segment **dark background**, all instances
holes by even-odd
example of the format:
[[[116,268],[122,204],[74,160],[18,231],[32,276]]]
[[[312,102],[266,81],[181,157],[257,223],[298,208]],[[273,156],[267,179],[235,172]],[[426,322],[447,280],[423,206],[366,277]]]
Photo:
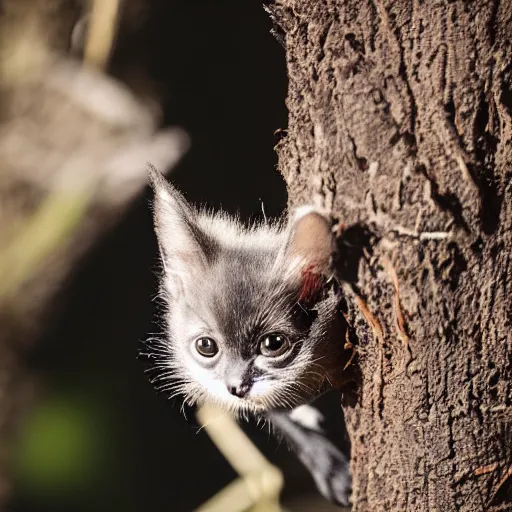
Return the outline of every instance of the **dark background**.
[[[157,250],[149,206],[150,194],[148,188],[118,224],[85,259],[59,297],[43,339],[31,355],[29,365],[44,383],[39,404],[28,416],[12,461],[16,479],[10,511],[189,511],[210,497],[236,476],[195,421],[193,411],[185,408],[186,422],[178,401],[169,401],[154,392],[136,355],[142,340],[157,329],[156,278]],[[285,184],[276,170],[275,129],[286,128],[287,116],[285,101],[287,82],[284,50],[270,34],[271,23],[258,0],[210,1],[151,1],[140,28],[119,39],[112,68],[121,78],[127,63],[135,63],[152,84],[164,107],[164,125],[179,125],[189,132],[192,148],[170,177],[190,200],[240,213],[243,219],[261,217],[262,201],[268,217],[279,215],[286,205]],[[252,426],[248,430],[265,453],[286,471],[285,497],[315,492],[312,481],[292,455],[269,436],[269,432]]]

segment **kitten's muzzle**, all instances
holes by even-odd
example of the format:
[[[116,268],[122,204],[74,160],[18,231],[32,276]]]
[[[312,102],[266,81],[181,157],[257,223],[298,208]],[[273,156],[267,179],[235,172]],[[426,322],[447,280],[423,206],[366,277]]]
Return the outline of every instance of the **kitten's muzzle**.
[[[230,394],[239,398],[244,398],[248,393],[250,389],[249,385],[239,382],[237,383],[227,383],[227,388]]]
[[[239,398],[243,398],[247,396],[252,386],[249,376],[249,366],[247,362],[239,361],[229,365],[224,378],[227,389],[230,394]]]

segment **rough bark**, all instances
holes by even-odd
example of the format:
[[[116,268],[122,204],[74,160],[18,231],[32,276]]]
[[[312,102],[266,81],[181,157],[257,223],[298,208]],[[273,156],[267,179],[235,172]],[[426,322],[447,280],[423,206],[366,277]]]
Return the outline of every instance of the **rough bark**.
[[[450,511],[509,510],[512,505],[510,489],[512,477],[512,298],[512,181],[512,3],[498,0],[424,2],[420,0],[279,0],[268,7],[285,45],[289,78],[289,124],[287,136],[278,144],[279,167],[287,182],[290,206],[312,201],[321,203],[339,222],[339,271],[347,294],[347,318],[358,344],[354,365],[360,375],[354,402],[343,404],[352,445],[353,501],[355,511],[425,510]]]

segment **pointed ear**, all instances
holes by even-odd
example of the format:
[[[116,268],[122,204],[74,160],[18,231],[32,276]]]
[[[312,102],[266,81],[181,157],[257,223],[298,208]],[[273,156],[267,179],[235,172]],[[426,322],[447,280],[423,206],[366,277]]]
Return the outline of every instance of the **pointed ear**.
[[[318,292],[326,278],[331,276],[331,261],[334,245],[334,240],[329,219],[313,208],[307,206],[298,209],[291,222],[289,236],[286,248],[286,258],[289,271],[295,275],[299,274],[301,288],[299,301],[312,298]]]
[[[166,181],[164,177],[153,167],[149,166],[148,170],[150,182],[155,194],[153,206],[154,212],[154,223],[169,291],[174,297],[181,293],[190,280],[205,268],[214,252],[214,243],[200,228],[197,223],[197,213],[180,193]]]
[[[290,236],[288,241],[287,254],[291,259],[300,258],[300,266],[309,267],[314,267],[318,273],[328,275],[330,270],[330,263],[333,250],[333,235],[331,229],[331,223],[327,218],[312,207],[307,206],[297,209],[292,221]]]

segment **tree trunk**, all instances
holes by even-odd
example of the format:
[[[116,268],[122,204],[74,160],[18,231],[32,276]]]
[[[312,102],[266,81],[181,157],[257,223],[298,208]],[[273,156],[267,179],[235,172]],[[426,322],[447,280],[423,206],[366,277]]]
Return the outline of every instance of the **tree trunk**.
[[[353,502],[355,511],[456,511],[509,510],[512,505],[512,334],[512,181],[512,3],[498,0],[424,2],[420,0],[279,0],[268,7],[284,42],[290,83],[287,104],[290,112],[288,134],[278,145],[279,166],[288,186],[290,207],[313,201],[330,210],[340,224],[338,268],[347,296],[347,319],[357,342],[354,366],[359,375],[355,401],[343,404],[352,445]]]

